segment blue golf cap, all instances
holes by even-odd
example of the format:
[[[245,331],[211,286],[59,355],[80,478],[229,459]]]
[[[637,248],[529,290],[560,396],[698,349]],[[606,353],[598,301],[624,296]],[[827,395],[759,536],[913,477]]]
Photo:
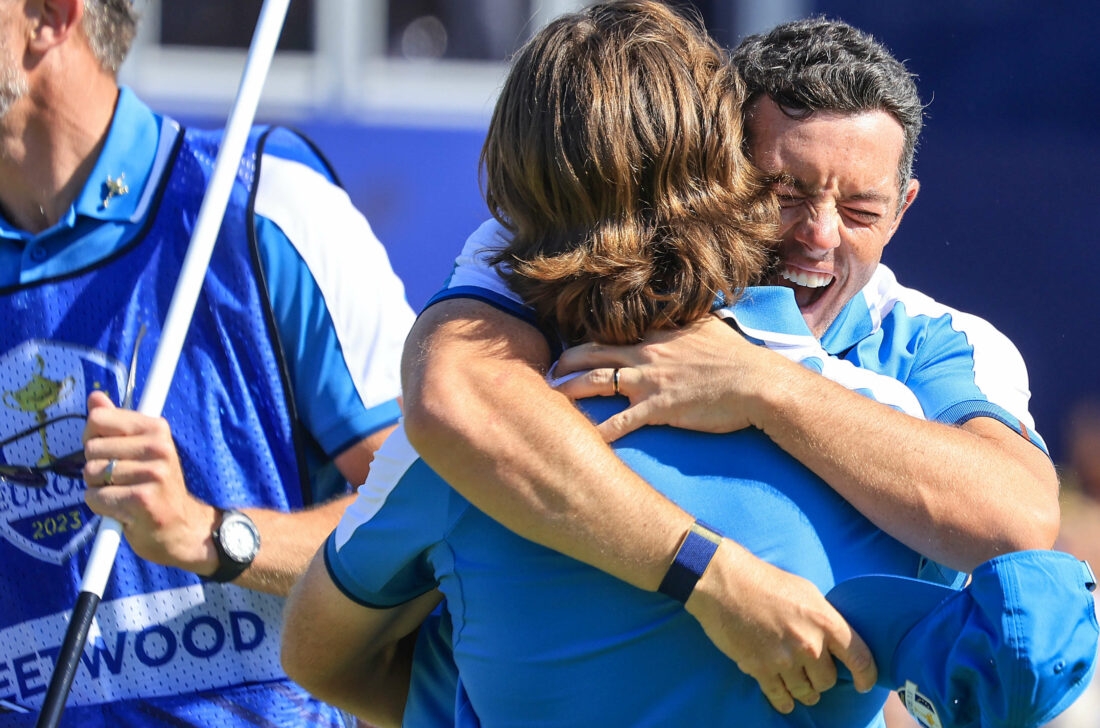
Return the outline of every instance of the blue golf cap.
[[[878,667],[878,685],[897,691],[910,713],[926,728],[1030,728],[1043,725],[1065,709],[1085,689],[1094,670],[1099,633],[1092,592],[1097,582],[1088,564],[1069,554],[1052,551],[1021,551],[1000,556],[976,567],[967,586],[960,590],[910,578],[886,575],[859,576],[839,583],[825,596],[869,646]]]

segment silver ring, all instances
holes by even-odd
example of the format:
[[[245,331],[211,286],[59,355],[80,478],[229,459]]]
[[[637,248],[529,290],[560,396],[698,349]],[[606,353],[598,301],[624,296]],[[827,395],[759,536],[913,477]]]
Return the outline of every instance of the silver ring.
[[[104,470],[104,484],[109,486],[113,484],[113,473],[117,463],[117,459],[112,458],[108,463]]]
[[[620,395],[620,368],[614,368],[612,379],[613,383],[613,389],[614,395]]]

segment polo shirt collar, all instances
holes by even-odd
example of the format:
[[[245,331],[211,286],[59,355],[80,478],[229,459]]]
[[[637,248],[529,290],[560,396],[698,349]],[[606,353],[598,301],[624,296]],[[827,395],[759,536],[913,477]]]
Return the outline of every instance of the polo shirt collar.
[[[773,343],[803,341],[813,337],[799,310],[792,290],[782,286],[757,286],[746,288],[741,297],[731,306],[720,311],[719,315],[734,319],[742,330],[759,339]],[[821,348],[835,356],[842,356],[846,351],[877,331],[895,303],[897,283],[893,273],[884,265],[880,264],[865,287],[847,303],[821,339]]]
[[[146,185],[156,183],[151,178],[157,149],[160,124],[157,116],[127,87],[121,87],[114,116],[103,148],[89,177],[66,217],[70,226],[78,215],[106,221],[129,222],[135,217],[139,203],[143,199]],[[115,183],[115,194],[111,194],[108,179]]]
[[[876,332],[881,328],[883,318],[889,314],[896,299],[895,291],[897,286],[895,275],[885,265],[879,264],[866,285],[845,306],[827,330],[821,341],[822,345],[830,354],[841,356],[849,349]]]
[[[791,337],[800,339],[813,338],[811,333],[799,309],[792,290],[782,286],[753,286],[745,289],[740,297],[728,310],[741,329],[757,338],[771,340],[771,335],[776,335],[781,338]]]

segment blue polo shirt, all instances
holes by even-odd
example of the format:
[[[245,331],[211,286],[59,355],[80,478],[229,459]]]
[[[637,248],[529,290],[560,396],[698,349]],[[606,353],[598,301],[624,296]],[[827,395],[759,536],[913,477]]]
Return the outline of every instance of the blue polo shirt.
[[[159,141],[163,135],[175,136],[175,129],[162,129],[162,121],[128,89],[122,88],[114,116],[103,150],[84,187],[69,209],[55,225],[37,234],[18,229],[0,213],[0,288],[30,283],[58,276],[82,268],[104,258],[121,247],[140,231],[150,200],[144,193],[147,187],[153,188],[168,159],[162,159],[159,169],[154,167]],[[108,178],[121,180],[128,188],[128,193],[105,200]]]
[[[399,427],[378,453],[371,474],[324,548],[331,579],[351,598],[374,608],[390,608],[438,587],[453,619],[454,654],[461,679],[460,703],[486,726],[593,726],[740,725],[758,728],[880,726],[885,690],[862,696],[843,680],[814,707],[799,706],[787,717],[772,709],[756,684],[710,642],[698,623],[678,603],[662,595],[638,590],[596,569],[521,538],[476,509],[420,460]],[[917,576],[922,557],[878,529],[816,476],[755,429],[719,435],[665,427],[646,427],[616,441],[612,447],[628,466],[688,512],[714,526],[764,560],[810,581],[824,593],[837,581],[865,572]],[[899,383],[840,362],[836,370],[809,333],[789,289],[756,290],[741,322],[789,343],[787,354],[828,375],[834,373],[873,397],[880,382],[898,407],[920,417],[915,398],[898,397]],[[583,399],[578,405],[598,422],[625,407],[625,397]]]
[[[998,419],[1047,454],[1047,447],[1035,429],[1029,406],[1030,392],[1025,362],[1012,342],[983,319],[951,308],[918,291],[901,285],[887,266],[879,264],[867,285],[846,305],[819,342],[821,348],[836,359],[895,380],[912,391],[928,419],[956,426],[978,416]],[[490,261],[492,252],[505,246],[507,233],[495,220],[487,221],[469,237],[444,288],[427,305],[450,298],[474,297],[535,325],[534,313],[510,290]],[[807,343],[808,329],[795,336],[751,324],[749,318],[764,315],[751,310],[755,293],[750,291],[728,314],[750,338],[782,353]],[[552,349],[559,344],[552,332],[545,332]]]

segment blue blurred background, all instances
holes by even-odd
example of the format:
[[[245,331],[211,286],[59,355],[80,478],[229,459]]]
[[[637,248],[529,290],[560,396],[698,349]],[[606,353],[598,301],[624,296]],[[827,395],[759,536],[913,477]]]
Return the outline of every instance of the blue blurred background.
[[[1100,24],[1100,3],[942,0],[872,3],[853,0],[702,0],[696,4],[714,35],[726,44],[785,19],[817,13],[840,18],[877,36],[916,73],[928,115],[915,166],[922,191],[883,258],[904,282],[949,305],[988,319],[1015,342],[1028,362],[1037,425],[1058,459],[1064,451],[1065,419],[1074,402],[1100,397],[1091,277],[1099,274],[1096,167],[1100,164],[1100,76],[1093,53]],[[295,0],[280,54],[266,90],[260,118],[289,124],[306,132],[330,158],[350,193],[386,245],[416,309],[441,285],[466,235],[486,217],[477,179],[477,160],[491,107],[510,52],[547,18],[585,3],[580,0]],[[243,53],[260,1],[149,0],[144,29],[122,78],[157,107],[198,125],[221,126],[239,74]]]

